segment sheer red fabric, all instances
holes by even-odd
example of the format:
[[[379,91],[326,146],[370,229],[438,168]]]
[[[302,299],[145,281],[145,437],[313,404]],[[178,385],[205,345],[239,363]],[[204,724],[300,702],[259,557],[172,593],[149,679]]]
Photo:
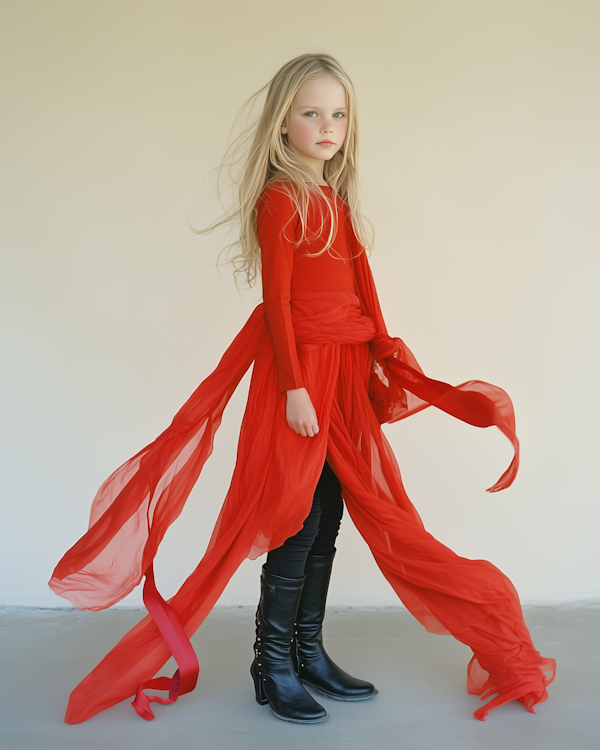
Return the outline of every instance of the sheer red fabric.
[[[516,455],[507,470],[488,491],[494,492],[510,486],[518,469],[518,448],[512,403],[503,389],[475,380],[454,387],[426,376],[404,342],[387,334],[370,268],[346,214],[344,224],[353,255],[354,290],[307,290],[293,283],[295,260],[288,267],[290,285],[258,305],[213,372],[200,385],[176,415],[171,425],[155,440],[115,471],[100,488],[93,504],[88,532],[60,559],[49,585],[80,609],[103,609],[119,601],[147,575],[143,594],[150,614],[128,633],[71,693],[65,721],[77,723],[135,694],[134,707],[144,719],[154,718],[148,701],[172,702],[194,687],[199,668],[188,639],[196,631],[243,560],[257,557],[280,545],[303,526],[326,457],[341,483],[347,509],[384,575],[408,609],[430,633],[451,634],[474,651],[467,672],[467,691],[491,700],[474,713],[482,721],[491,709],[516,698],[530,711],[547,697],[546,686],[554,678],[556,662],[537,653],[523,619],[519,598],[510,580],[488,561],[462,558],[427,533],[404,489],[396,460],[380,426],[433,406],[477,427],[497,426],[511,441]],[[179,590],[166,604],[154,587],[152,561],[168,526],[176,520],[213,447],[213,439],[229,399],[249,366],[254,365],[231,484],[203,558]],[[285,417],[285,388],[291,380],[306,386],[316,410],[321,431],[313,438],[300,437],[288,427]],[[173,653],[180,667],[173,678],[151,678]],[[168,699],[143,694],[146,687],[170,690]],[[288,346],[291,327],[295,347]],[[279,353],[287,348],[289,361]]]

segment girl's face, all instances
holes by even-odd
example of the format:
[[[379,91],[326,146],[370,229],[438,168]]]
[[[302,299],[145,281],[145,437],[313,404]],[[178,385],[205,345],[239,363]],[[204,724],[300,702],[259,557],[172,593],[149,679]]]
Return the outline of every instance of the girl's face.
[[[323,170],[325,161],[330,160],[342,146],[347,130],[347,99],[344,86],[335,78],[327,73],[317,78],[306,81],[299,87],[281,127],[281,133],[287,133],[288,141],[301,158],[316,174],[319,182],[323,183]]]

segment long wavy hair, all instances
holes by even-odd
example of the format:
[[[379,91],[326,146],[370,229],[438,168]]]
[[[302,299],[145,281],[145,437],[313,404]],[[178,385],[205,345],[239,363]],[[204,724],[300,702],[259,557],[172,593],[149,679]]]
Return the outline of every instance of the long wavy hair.
[[[245,126],[228,148],[218,169],[217,189],[222,206],[220,182],[224,171],[228,174],[235,195],[232,208],[220,219],[203,229],[192,228],[197,234],[207,234],[223,224],[239,225],[239,237],[224,248],[219,256],[226,254],[226,262],[233,264],[236,284],[240,275],[244,276],[248,287],[253,286],[261,269],[261,256],[256,225],[258,200],[267,185],[277,181],[295,204],[302,228],[298,243],[315,238],[306,236],[308,206],[312,194],[321,210],[321,234],[327,212],[330,219],[330,232],[323,248],[313,255],[329,251],[336,235],[338,222],[338,200],[331,201],[316,181],[315,175],[288,142],[287,134],[281,134],[281,126],[291,107],[294,96],[304,82],[328,73],[344,86],[347,98],[347,131],[342,147],[324,165],[324,179],[347,206],[354,231],[362,248],[371,253],[374,239],[373,223],[362,215],[358,195],[358,177],[357,172],[359,145],[356,95],[352,82],[340,64],[333,56],[323,53],[307,53],[298,56],[283,65],[268,83],[245,101],[233,124],[232,132],[245,110],[249,107]],[[266,90],[266,98],[259,116],[248,125],[252,110]]]

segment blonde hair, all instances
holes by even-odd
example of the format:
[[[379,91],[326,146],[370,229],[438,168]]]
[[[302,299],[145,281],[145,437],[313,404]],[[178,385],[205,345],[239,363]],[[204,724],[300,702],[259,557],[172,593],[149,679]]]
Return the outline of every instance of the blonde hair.
[[[233,208],[224,217],[204,229],[191,229],[199,234],[205,234],[224,224],[240,223],[239,238],[220,251],[229,255],[226,262],[233,263],[236,283],[240,274],[245,275],[248,287],[253,286],[261,266],[261,256],[256,226],[257,202],[267,185],[278,181],[294,203],[302,226],[302,236],[298,239],[298,243],[308,239],[306,235],[308,206],[311,194],[319,197],[318,204],[321,209],[321,232],[323,227],[323,206],[327,207],[331,220],[329,236],[323,248],[316,255],[329,251],[336,235],[338,218],[337,201],[331,203],[316,181],[314,173],[300,158],[288,143],[287,135],[281,133],[281,126],[290,109],[295,94],[305,81],[328,74],[337,79],[344,87],[347,98],[347,132],[341,149],[324,164],[324,179],[347,205],[353,228],[361,246],[369,253],[373,247],[374,225],[362,215],[358,195],[358,137],[357,100],[352,82],[338,61],[327,53],[307,53],[298,56],[283,65],[266,85],[246,100],[234,122],[232,130],[246,107],[250,106],[247,123],[254,105],[266,89],[267,93],[262,110],[257,120],[243,129],[230,145],[218,169],[217,189],[220,197],[219,181],[226,166],[236,194]],[[241,175],[237,179],[233,174],[234,168],[241,166]],[[366,232],[365,221],[370,226],[370,232]]]

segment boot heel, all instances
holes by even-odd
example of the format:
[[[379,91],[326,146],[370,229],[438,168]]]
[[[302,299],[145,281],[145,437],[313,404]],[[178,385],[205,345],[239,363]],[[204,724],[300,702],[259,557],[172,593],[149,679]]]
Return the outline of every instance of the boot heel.
[[[264,705],[268,704],[268,700],[265,695],[262,688],[262,681],[258,673],[258,669],[255,661],[254,660],[250,668],[250,673],[253,679],[254,683],[256,700],[260,705]]]

